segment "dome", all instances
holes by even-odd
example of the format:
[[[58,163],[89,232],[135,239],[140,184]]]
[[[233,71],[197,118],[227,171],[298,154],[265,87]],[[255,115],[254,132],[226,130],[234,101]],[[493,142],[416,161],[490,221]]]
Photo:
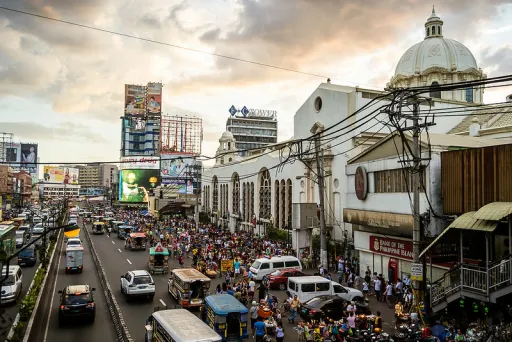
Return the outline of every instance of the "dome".
[[[219,141],[234,140],[234,137],[232,133],[228,131],[225,131],[222,135],[220,139],[219,140]]]
[[[401,58],[395,70],[395,77],[399,76],[403,76],[407,77],[415,75],[428,73],[432,71],[457,72],[478,72],[478,67],[475,58],[469,49],[459,42],[451,39],[444,38],[442,34],[443,21],[438,17],[433,9],[432,14],[425,24],[425,39],[421,42],[416,44],[407,50]]]

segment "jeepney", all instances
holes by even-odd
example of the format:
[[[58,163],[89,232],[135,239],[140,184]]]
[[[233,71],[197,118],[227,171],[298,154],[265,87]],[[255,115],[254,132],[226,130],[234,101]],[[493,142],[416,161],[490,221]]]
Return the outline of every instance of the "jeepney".
[[[201,319],[222,337],[222,341],[241,341],[248,338],[248,309],[238,300],[234,296],[227,294],[218,294],[205,297],[205,303],[202,309],[201,315]]]
[[[126,239],[130,233],[134,230],[134,228],[133,226],[125,225],[120,225],[122,226],[118,226],[118,230],[117,235],[119,239]]]
[[[94,222],[92,225],[92,230],[93,234],[104,234],[105,232],[105,223],[103,222]]]
[[[91,218],[93,218],[93,222],[103,222],[104,217],[99,215],[94,216]]]
[[[112,228],[112,223],[114,220],[113,218],[105,217],[103,220],[104,224],[105,222],[105,227],[108,228]]]
[[[178,302],[178,304],[185,308],[192,307],[201,307],[204,303],[204,298],[208,295],[211,279],[195,269],[191,268],[185,268],[181,269],[175,269],[172,271],[168,281],[168,291]]]
[[[145,233],[135,232],[137,233],[130,233],[130,234],[125,241],[125,248],[128,248],[132,250],[136,250],[140,249],[142,250],[146,250],[146,237]]]
[[[112,227],[112,231],[117,233],[119,229],[117,229],[121,226],[125,225],[127,224],[123,221],[111,221]]]
[[[150,248],[149,253],[148,269],[151,274],[168,273],[169,269],[168,261],[169,257],[169,253],[167,249],[163,247],[161,243],[159,243],[154,247]]]

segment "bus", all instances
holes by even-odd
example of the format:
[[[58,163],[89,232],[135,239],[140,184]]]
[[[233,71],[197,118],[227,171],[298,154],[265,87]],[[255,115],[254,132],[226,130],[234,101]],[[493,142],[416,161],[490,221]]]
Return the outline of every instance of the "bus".
[[[222,341],[222,337],[213,330],[192,313],[185,309],[171,309],[154,312],[147,320],[145,328],[145,341],[150,342],[194,342],[201,341],[218,342]]]
[[[0,223],[0,252],[5,253],[5,258],[9,257],[14,254],[16,246],[16,230],[17,228],[13,221],[4,221]]]

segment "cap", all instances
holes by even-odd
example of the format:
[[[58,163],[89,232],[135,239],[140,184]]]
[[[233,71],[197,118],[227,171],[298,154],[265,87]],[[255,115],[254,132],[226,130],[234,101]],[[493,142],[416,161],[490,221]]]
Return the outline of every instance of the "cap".
[[[257,305],[257,303],[258,302],[254,301],[253,300],[252,305]]]

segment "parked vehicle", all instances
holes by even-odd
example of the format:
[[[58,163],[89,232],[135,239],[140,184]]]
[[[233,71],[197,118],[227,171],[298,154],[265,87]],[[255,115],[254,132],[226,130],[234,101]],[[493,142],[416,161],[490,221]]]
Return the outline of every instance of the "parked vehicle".
[[[33,266],[36,264],[37,260],[37,255],[35,246],[31,245],[33,246],[28,246],[28,247],[19,253],[18,258],[18,265],[21,266]]]
[[[94,288],[92,288],[88,285],[69,285],[57,293],[61,294],[59,310],[59,325],[76,319],[77,320],[87,319],[91,324],[95,319],[95,303],[93,295]]]
[[[356,289],[342,286],[342,285],[319,276],[304,276],[302,277],[292,277],[288,278],[288,289],[293,297],[296,294],[301,303],[303,303],[315,297],[325,295],[336,295],[348,301],[363,302],[364,298],[362,292]]]
[[[121,292],[128,298],[140,296],[145,296],[152,300],[155,294],[155,284],[150,274],[145,270],[135,270],[133,271],[129,271],[125,274],[121,276]]]
[[[306,276],[308,275],[297,269],[280,269],[282,270],[277,270],[272,273],[268,276],[269,285],[272,290],[277,288],[281,290],[287,290],[288,278],[291,277],[296,277]]]
[[[65,272],[67,273],[72,272],[76,272],[83,273],[83,258],[84,248],[80,245],[73,245],[66,248],[66,257]]]
[[[0,303],[3,304],[10,303],[14,303],[20,295],[22,290],[22,281],[23,279],[21,267],[17,265],[13,266],[9,266],[8,271],[8,275],[7,279],[3,282],[2,289],[0,296]],[[3,266],[1,274],[5,275],[6,270]]]
[[[322,318],[326,318],[327,317],[333,320],[339,320],[344,317],[345,306],[351,303],[336,295],[321,295],[313,298],[301,304],[299,311],[300,318],[307,321],[315,320],[318,321]],[[371,311],[367,305],[362,303],[354,303],[356,306],[356,313],[358,314],[371,315]]]
[[[272,273],[277,270],[288,268],[292,268],[302,270],[302,266],[300,262],[296,257],[290,256],[277,256],[270,258],[262,258],[256,259],[252,265],[251,264],[250,270],[255,280],[262,280],[263,276],[268,275]]]

